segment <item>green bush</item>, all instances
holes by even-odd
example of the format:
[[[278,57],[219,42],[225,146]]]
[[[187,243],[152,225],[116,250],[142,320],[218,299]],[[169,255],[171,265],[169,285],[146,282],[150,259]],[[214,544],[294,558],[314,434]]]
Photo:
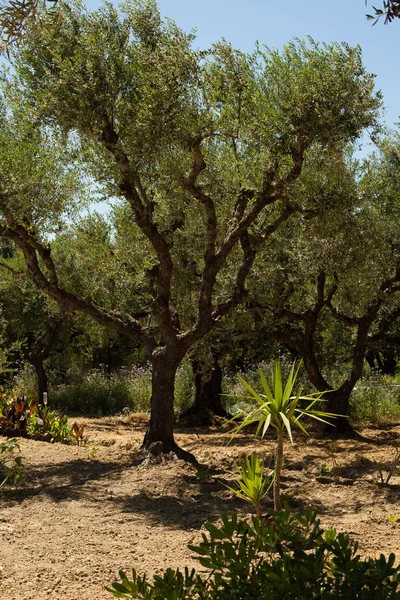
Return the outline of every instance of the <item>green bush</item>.
[[[179,367],[176,375],[175,384],[174,407],[177,414],[183,414],[193,404],[195,392],[194,385],[194,376],[190,360],[184,359]]]
[[[205,524],[207,532],[199,546],[188,546],[196,553],[201,566],[207,571],[200,573],[167,569],[162,577],[155,575],[151,584],[145,577],[139,577],[133,569],[131,580],[121,571],[121,581],[106,589],[118,598],[150,600],[242,600],[246,599],[263,600],[323,600],[327,599],[356,600],[400,600],[399,580],[400,566],[395,566],[395,557],[392,553],[387,559],[382,554],[379,559],[364,559],[357,552],[357,544],[352,542],[346,534],[337,534],[335,530],[323,530],[313,511],[309,508],[304,516],[293,513],[287,505],[283,511],[277,512],[271,510],[267,519],[253,518],[251,522],[239,521],[236,515],[222,517],[223,525],[218,527],[210,523]]]
[[[151,386],[151,369],[149,364],[142,366],[133,366],[129,368],[122,368],[110,374],[101,369],[94,369],[85,374],[77,372],[72,375],[69,383],[56,386],[51,390],[50,395],[52,403],[61,408],[70,412],[93,414],[110,415],[119,413],[125,408],[138,412],[147,412],[150,408]],[[193,400],[193,377],[190,361],[184,361],[178,370],[175,385],[175,408],[178,413],[184,412]]]
[[[0,488],[8,481],[11,480],[14,485],[20,483],[24,477],[24,470],[20,453],[20,448],[16,439],[8,439],[0,443]]]
[[[151,374],[147,368],[135,367],[131,369],[122,369],[110,374],[100,369],[94,369],[85,374],[75,373],[70,382],[53,388],[50,393],[51,401],[64,410],[82,413],[107,415],[120,413],[126,407],[137,411],[149,409],[149,401],[151,393]]]
[[[400,418],[400,383],[399,379],[395,377],[385,376],[375,372],[369,372],[360,381],[353,392],[350,401],[350,415],[352,419],[358,422],[370,422],[377,423],[391,421]]]
[[[0,400],[0,434],[8,436],[20,436],[45,441],[53,442],[70,443],[77,439],[74,429],[68,425],[68,419],[67,415],[59,413],[35,402],[30,402],[24,398],[10,399],[4,393]]]
[[[37,377],[33,368],[29,363],[25,363],[22,368],[18,373],[14,376],[12,386],[12,392],[15,397],[20,397],[24,396],[30,398],[35,398],[38,396],[38,392]]]
[[[65,414],[59,414],[58,411],[51,410],[46,407],[37,407],[30,416],[28,420],[26,431],[29,438],[44,441],[64,443],[73,443],[76,439],[73,428],[68,423],[68,416]]]

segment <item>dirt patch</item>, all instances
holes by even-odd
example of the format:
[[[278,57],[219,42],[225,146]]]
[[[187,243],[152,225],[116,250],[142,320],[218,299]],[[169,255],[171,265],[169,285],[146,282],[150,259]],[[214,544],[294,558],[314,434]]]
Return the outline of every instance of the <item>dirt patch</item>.
[[[143,440],[146,419],[140,417],[130,422],[117,418],[85,419],[86,434],[94,442],[85,448],[20,440],[27,477],[21,489],[0,489],[0,599],[5,600],[105,600],[113,598],[103,587],[117,578],[119,568],[128,571],[133,567],[140,573],[160,573],[167,567],[196,566],[186,544],[199,541],[201,528],[205,520],[217,521],[222,512],[238,511],[244,515],[249,511],[248,505],[236,499],[222,486],[221,481],[230,482],[234,475],[233,460],[254,450],[272,452],[273,440],[260,443],[250,436],[241,435],[228,447],[229,436],[216,430],[179,431],[176,437],[179,444],[194,454],[200,462],[209,467],[198,474],[194,467],[177,460],[168,460],[159,465],[135,466],[134,455]],[[283,485],[293,507],[300,510],[310,505],[317,510],[323,525],[351,533],[358,541],[362,553],[372,555],[395,552],[400,560],[400,520],[393,524],[388,519],[400,514],[400,471],[394,474],[388,487],[378,485],[379,474],[393,458],[393,445],[400,442],[400,424],[382,429],[363,429],[359,439],[335,441],[304,439],[288,450],[283,472]]]

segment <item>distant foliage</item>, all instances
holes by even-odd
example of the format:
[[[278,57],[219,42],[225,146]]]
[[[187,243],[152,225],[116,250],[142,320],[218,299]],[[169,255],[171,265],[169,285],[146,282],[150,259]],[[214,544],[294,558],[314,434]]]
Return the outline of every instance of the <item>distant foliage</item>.
[[[123,368],[110,374],[102,369],[94,369],[86,373],[76,373],[71,382],[55,387],[52,391],[52,400],[56,405],[65,410],[87,414],[109,415],[119,413],[125,408],[138,411],[149,410],[151,391],[151,374],[148,368],[132,366],[131,370]]]
[[[195,392],[194,385],[194,376],[192,366],[190,360],[184,359],[177,371],[175,382],[174,399],[174,405],[176,413],[179,414],[183,413],[193,404]]]
[[[385,375],[375,372],[369,372],[362,378],[352,394],[350,402],[350,414],[351,418],[358,422],[371,422],[377,424],[392,421],[400,417],[400,378]]]
[[[77,439],[73,429],[68,423],[68,416],[50,409],[46,406],[42,406],[35,402],[29,402],[25,397],[14,399],[10,398],[3,394],[0,400],[0,434],[8,436],[19,436],[44,441],[66,443],[71,443]]]
[[[51,394],[53,402],[64,410],[89,414],[111,415],[119,413],[128,407],[131,411],[142,412],[150,411],[151,385],[152,372],[149,363],[141,366],[133,365],[129,367],[123,367],[111,373],[107,373],[104,369],[93,369],[87,373],[76,372],[70,382],[58,386],[53,389]],[[194,380],[190,362],[184,360],[177,371],[175,383],[175,409],[177,413],[184,412],[193,401],[194,393]]]
[[[399,580],[400,566],[395,566],[395,557],[393,553],[387,558],[382,555],[377,559],[364,559],[357,552],[357,545],[344,533],[337,534],[334,529],[324,531],[312,510],[308,509],[304,516],[293,513],[287,505],[282,512],[271,511],[265,522],[254,516],[251,522],[239,521],[236,514],[229,518],[223,514],[221,527],[208,523],[204,524],[207,532],[199,546],[189,546],[190,550],[194,551],[204,571],[200,574],[195,571],[167,569],[163,576],[154,576],[151,583],[144,577],[139,577],[133,569],[131,580],[121,571],[121,581],[113,584],[108,590],[117,598],[150,600],[154,599],[177,600],[241,600],[245,598],[263,600],[295,600],[331,599],[400,600]]]

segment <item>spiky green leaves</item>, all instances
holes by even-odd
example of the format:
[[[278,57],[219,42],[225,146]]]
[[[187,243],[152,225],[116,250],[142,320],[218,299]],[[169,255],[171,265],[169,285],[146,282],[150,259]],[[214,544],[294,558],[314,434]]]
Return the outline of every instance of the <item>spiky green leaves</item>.
[[[261,518],[261,504],[263,500],[267,495],[272,486],[274,479],[274,472],[270,470],[267,471],[259,460],[257,455],[254,451],[250,456],[246,456],[239,464],[235,463],[239,477],[235,481],[236,487],[225,486],[238,497],[247,502],[249,502],[253,505],[257,515]]]
[[[239,417],[243,417],[242,422],[232,430],[233,436],[249,425],[257,423],[256,435],[260,434],[264,437],[269,427],[273,427],[279,434],[286,431],[293,444],[292,429],[294,425],[306,434],[307,432],[300,419],[306,417],[323,422],[328,423],[327,419],[338,416],[315,408],[316,403],[321,401],[321,392],[309,395],[302,395],[301,389],[295,394],[294,390],[301,363],[297,365],[293,364],[286,382],[283,381],[281,366],[278,360],[274,366],[272,381],[270,386],[261,369],[258,371],[264,394],[259,394],[244,378],[239,375],[240,380],[249,393],[248,399],[256,402],[257,406],[252,411],[245,410],[235,416],[235,420]],[[308,402],[308,406],[302,406],[303,402]]]

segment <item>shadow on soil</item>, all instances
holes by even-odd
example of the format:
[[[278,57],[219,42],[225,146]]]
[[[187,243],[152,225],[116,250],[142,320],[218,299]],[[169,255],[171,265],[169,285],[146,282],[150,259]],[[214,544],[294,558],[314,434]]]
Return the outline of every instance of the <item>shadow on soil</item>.
[[[218,520],[221,514],[235,512],[250,513],[250,505],[233,496],[224,488],[223,483],[231,485],[233,476],[230,468],[224,470],[221,462],[217,462],[218,468],[197,473],[192,466],[179,462],[175,462],[145,467],[134,466],[132,455],[126,455],[121,459],[113,461],[79,459],[29,467],[26,480],[20,489],[2,488],[0,504],[19,503],[28,499],[45,497],[57,503],[74,500],[81,500],[99,505],[99,511],[106,507],[117,515],[144,515],[155,523],[182,529],[199,529],[206,520]],[[328,512],[332,515],[343,513],[342,496],[346,488],[361,485],[352,497],[349,510],[357,512],[363,487],[368,486],[372,492],[371,508],[384,497],[387,502],[397,504],[400,492],[400,487],[397,476],[388,487],[376,483],[376,473],[380,470],[384,471],[390,462],[391,457],[389,452],[385,463],[366,456],[367,451],[376,448],[376,440],[359,437],[357,441],[348,441],[332,446],[328,440],[312,440],[313,451],[299,458],[287,457],[282,476],[282,489],[292,497],[290,501],[294,509],[301,510],[309,505],[307,490],[316,486],[328,486],[332,496],[324,495],[324,500],[314,499],[313,506],[321,514]],[[226,435],[201,431],[201,442],[205,447],[208,435],[212,436],[212,446],[226,445]],[[233,442],[240,450],[244,445],[248,448],[257,443],[252,436],[242,436]],[[331,468],[337,459],[336,471],[319,473],[325,462]],[[357,457],[350,462],[345,459],[350,448],[357,451]],[[264,451],[269,452],[272,440],[268,440]],[[194,440],[192,451],[196,452],[196,445]],[[390,431],[392,441],[396,432]]]
[[[158,492],[153,482],[157,482],[157,472],[164,467],[157,464],[148,468],[132,466],[132,456],[125,460],[113,462],[104,462],[97,460],[83,460],[67,461],[55,464],[29,468],[27,478],[20,488],[2,488],[1,493],[0,504],[19,503],[34,498],[38,501],[45,497],[56,503],[82,500],[101,505],[101,509],[114,510],[116,515],[133,513],[145,515],[155,523],[171,527],[186,529],[190,528],[199,529],[206,520],[217,520],[223,512],[230,513],[234,511],[247,512],[250,506],[239,499],[230,497],[221,483],[222,479],[213,471],[213,477],[207,475],[207,480],[203,481],[193,472],[187,473],[188,466],[181,462],[183,472],[179,473],[180,465],[173,474],[173,483],[169,479],[167,494]],[[126,481],[122,494],[116,484],[127,471],[132,471],[132,494],[126,494]],[[139,481],[143,481],[143,490],[139,491],[140,487]]]
[[[90,492],[90,483],[95,488],[96,483],[107,482],[111,486],[131,464],[118,462],[104,462],[96,460],[79,460],[60,462],[53,465],[47,465],[39,467],[29,467],[27,478],[19,489],[2,489],[2,499],[21,501],[31,497],[45,495],[55,501],[68,500],[78,500],[83,497],[87,497]]]

